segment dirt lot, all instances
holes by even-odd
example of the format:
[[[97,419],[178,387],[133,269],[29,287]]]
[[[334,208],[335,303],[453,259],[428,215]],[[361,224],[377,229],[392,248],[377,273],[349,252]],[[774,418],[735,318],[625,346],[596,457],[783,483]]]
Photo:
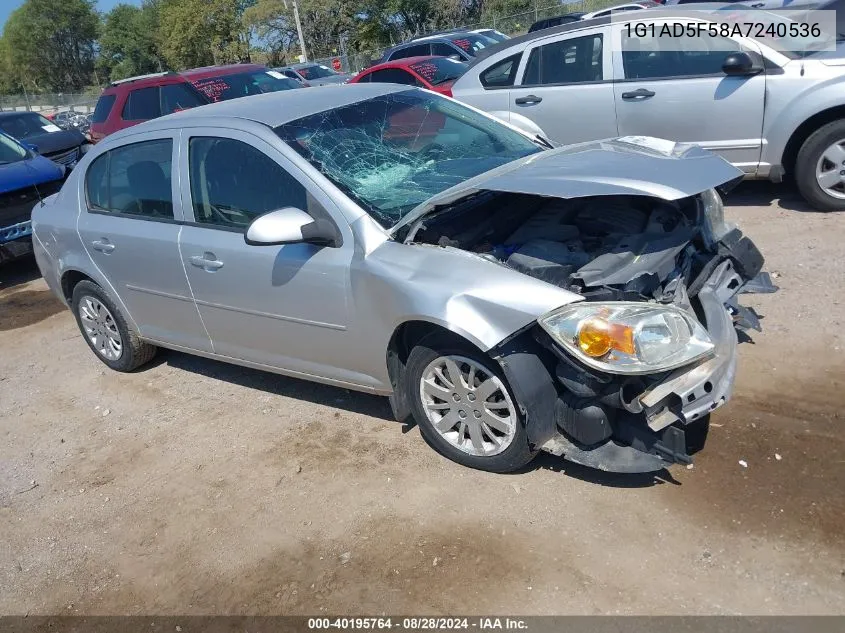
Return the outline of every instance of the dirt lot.
[[[744,297],[764,315],[764,333],[741,347],[741,366],[733,402],[715,414],[707,446],[692,469],[675,469],[658,477],[607,476],[543,455],[525,473],[504,476],[472,471],[443,460],[424,444],[418,433],[391,420],[386,400],[172,353],[163,353],[152,367],[129,376],[108,371],[85,346],[68,311],[52,298],[32,263],[15,264],[0,271],[0,614],[278,614],[320,613],[721,614],[845,613],[845,412],[845,215],[808,213],[793,196],[772,185],[748,183],[731,196],[729,214],[762,247],[781,293]]]

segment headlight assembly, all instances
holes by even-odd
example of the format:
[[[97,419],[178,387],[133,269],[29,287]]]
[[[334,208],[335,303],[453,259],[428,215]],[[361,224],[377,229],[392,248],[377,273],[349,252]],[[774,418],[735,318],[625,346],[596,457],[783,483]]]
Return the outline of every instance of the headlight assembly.
[[[686,312],[676,307],[627,302],[589,303],[583,302],[558,308],[538,319],[539,324],[563,347],[586,365],[609,373],[626,374],[645,374],[673,369],[690,363],[710,353],[714,346],[708,334],[700,324]]]
[[[720,194],[714,189],[709,189],[701,194],[701,198],[706,224],[706,228],[713,243],[719,240],[733,228],[733,225],[725,222],[724,217],[724,206]]]

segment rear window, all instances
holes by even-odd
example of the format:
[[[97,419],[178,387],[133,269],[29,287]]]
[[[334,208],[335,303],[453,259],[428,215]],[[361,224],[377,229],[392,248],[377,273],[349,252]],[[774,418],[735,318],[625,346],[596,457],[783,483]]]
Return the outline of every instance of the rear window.
[[[214,102],[267,93],[302,88],[298,82],[285,76],[281,73],[273,70],[265,71],[264,70],[231,74],[192,81],[192,85],[209,99]]]
[[[439,85],[456,79],[462,75],[468,67],[467,64],[451,59],[444,57],[436,57],[429,60],[415,63],[410,65],[411,69],[426,80],[430,85]]]
[[[92,123],[102,123],[106,121],[116,100],[116,95],[112,94],[101,95],[97,102],[91,119]]]
[[[488,38],[472,33],[463,33],[449,38],[452,43],[459,47],[469,55],[474,56],[485,47],[494,43]]]
[[[147,120],[156,118],[162,115],[159,100],[159,89],[157,86],[134,90],[130,92],[122,112],[122,118],[125,120]]]

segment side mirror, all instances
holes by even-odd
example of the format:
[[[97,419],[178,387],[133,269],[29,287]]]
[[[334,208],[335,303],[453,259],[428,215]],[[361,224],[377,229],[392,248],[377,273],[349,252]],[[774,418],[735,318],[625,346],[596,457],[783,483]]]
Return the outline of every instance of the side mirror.
[[[763,70],[763,63],[758,54],[742,51],[740,52],[732,53],[727,56],[724,61],[722,67],[723,72],[729,76],[747,76],[757,74]]]
[[[302,210],[291,207],[287,207],[269,212],[254,219],[247,229],[245,236],[245,242],[250,245],[277,245],[299,243],[307,243],[331,246],[336,246],[337,236],[335,228],[329,221],[321,219],[316,220]]]
[[[458,54],[452,54],[448,56],[448,59],[450,59],[458,61],[463,61],[460,55]]]
[[[37,145],[29,143],[24,143],[23,145],[29,150],[37,154],[39,150]]]

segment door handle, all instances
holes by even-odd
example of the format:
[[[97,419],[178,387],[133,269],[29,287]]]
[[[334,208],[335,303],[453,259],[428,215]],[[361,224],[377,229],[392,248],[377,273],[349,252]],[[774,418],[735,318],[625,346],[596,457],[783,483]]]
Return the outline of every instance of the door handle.
[[[92,242],[92,247],[96,250],[102,252],[106,254],[110,253],[115,250],[115,245],[109,242],[105,237],[100,240],[96,240]]]
[[[515,99],[515,103],[519,105],[539,103],[542,101],[542,97],[540,97],[533,95],[528,95],[524,97],[520,97]]]
[[[215,271],[223,267],[224,263],[216,259],[216,256],[210,252],[206,252],[201,256],[192,256],[190,259],[191,264],[195,266],[203,269],[209,272]]]
[[[643,88],[641,88],[634,91],[624,92],[621,96],[623,100],[643,100],[655,96],[656,92]]]

